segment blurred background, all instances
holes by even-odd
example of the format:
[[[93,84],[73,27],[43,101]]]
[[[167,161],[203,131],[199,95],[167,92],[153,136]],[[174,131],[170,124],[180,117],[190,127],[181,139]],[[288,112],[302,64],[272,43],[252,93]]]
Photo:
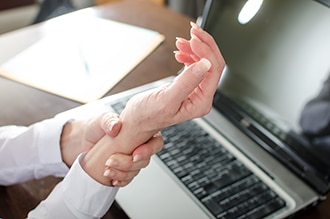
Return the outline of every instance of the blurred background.
[[[40,22],[50,18],[76,10],[97,5],[113,3],[122,0],[0,0],[0,34],[1,34]],[[165,6],[180,13],[184,14],[195,19],[197,19],[201,14],[206,0],[143,0],[154,2]]]

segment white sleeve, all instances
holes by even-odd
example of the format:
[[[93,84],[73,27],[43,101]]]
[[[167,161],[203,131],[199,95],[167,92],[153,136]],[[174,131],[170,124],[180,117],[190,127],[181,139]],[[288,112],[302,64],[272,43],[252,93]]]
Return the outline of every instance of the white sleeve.
[[[59,177],[63,177],[68,172],[68,168],[62,160],[60,148],[60,138],[63,126],[68,120],[54,119],[48,119],[32,125],[28,127],[16,126],[8,126],[0,127],[0,185],[10,185],[16,183],[20,183],[32,179],[37,179],[51,175]]]
[[[80,164],[80,160],[86,154],[81,154],[76,160],[68,173],[65,177],[63,181],[58,184],[47,198],[47,199],[41,202],[37,208],[30,212],[28,216],[29,219],[49,219],[68,218],[87,219],[102,218],[108,210],[113,202],[118,189],[119,188],[113,187],[105,186],[92,179],[82,168]]]

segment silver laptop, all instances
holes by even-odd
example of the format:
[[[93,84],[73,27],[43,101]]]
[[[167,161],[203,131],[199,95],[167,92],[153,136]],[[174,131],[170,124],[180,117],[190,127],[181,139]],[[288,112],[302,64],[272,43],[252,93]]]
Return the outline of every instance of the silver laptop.
[[[152,158],[150,165],[137,176],[131,184],[119,191],[116,201],[129,217],[135,219],[181,219],[226,218],[284,218],[295,214],[324,200],[329,190],[330,162],[330,145],[323,147],[316,144],[313,137],[305,134],[300,126],[301,113],[306,103],[318,95],[330,72],[329,56],[330,52],[330,15],[329,2],[321,2],[310,0],[283,0],[247,1],[229,0],[207,0],[201,24],[203,28],[214,36],[226,60],[227,64],[213,102],[213,108],[207,116],[170,127],[162,131],[165,141],[164,149]],[[120,112],[129,98],[134,94],[156,87],[173,79],[167,78],[162,80],[111,96],[69,111],[58,116],[66,116],[71,113],[85,115],[108,109]],[[252,7],[254,14],[249,14],[248,5],[260,3]]]

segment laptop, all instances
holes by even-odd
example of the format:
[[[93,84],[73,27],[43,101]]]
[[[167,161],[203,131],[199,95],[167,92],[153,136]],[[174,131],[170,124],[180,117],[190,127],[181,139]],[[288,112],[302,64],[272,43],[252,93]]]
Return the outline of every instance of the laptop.
[[[162,219],[245,218],[286,218],[317,204],[326,198],[330,185],[330,155],[317,147],[312,139],[304,134],[299,122],[304,105],[319,93],[330,72],[329,56],[330,52],[330,9],[325,2],[309,0],[265,0],[258,6],[254,6],[254,14],[245,17],[239,14],[247,13],[246,4],[257,3],[257,1],[218,0],[207,0],[203,13],[201,26],[215,38],[223,54],[227,64],[215,95],[211,112],[204,117],[185,122],[165,129],[162,133],[165,141],[164,149],[152,157],[149,166],[141,171],[131,184],[119,190],[116,201],[131,219]],[[120,112],[129,98],[133,95],[159,86],[172,80],[170,77],[126,91],[68,111],[57,116],[67,116],[72,113],[76,115],[86,115],[109,109]]]

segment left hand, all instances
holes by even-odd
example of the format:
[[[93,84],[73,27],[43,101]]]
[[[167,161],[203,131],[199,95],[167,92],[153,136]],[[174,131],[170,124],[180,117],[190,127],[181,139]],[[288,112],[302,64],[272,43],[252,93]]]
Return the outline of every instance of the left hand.
[[[65,124],[62,130],[61,138],[60,143],[62,158],[63,162],[70,168],[78,155],[84,152],[88,152],[103,136],[107,134],[108,136],[113,137],[117,136],[121,128],[122,123],[120,122],[118,114],[111,112],[106,112],[97,116],[88,119],[74,120]]]
[[[153,155],[160,151],[163,147],[164,142],[160,132],[155,135],[146,143],[136,148],[131,155],[127,155],[122,153],[118,153],[111,155],[105,164],[104,176],[105,176],[112,180],[112,185],[114,186],[121,187],[125,186],[131,182],[135,176],[139,173],[141,169],[147,167],[150,161],[152,155]]]
[[[87,152],[94,147],[99,140],[106,135],[110,137],[116,137],[120,131],[122,124],[119,117],[116,113],[106,112],[88,119],[76,120],[69,122],[63,127],[60,144],[63,162],[64,161],[70,168],[73,163],[80,153]],[[107,162],[106,161],[107,166],[105,170],[109,170],[107,175],[110,184],[121,187],[126,185],[138,174],[141,169],[146,167],[149,164],[151,156],[161,150],[163,146],[163,141],[162,136],[159,134],[154,136],[151,140],[135,149],[132,154],[116,153],[110,156]]]

